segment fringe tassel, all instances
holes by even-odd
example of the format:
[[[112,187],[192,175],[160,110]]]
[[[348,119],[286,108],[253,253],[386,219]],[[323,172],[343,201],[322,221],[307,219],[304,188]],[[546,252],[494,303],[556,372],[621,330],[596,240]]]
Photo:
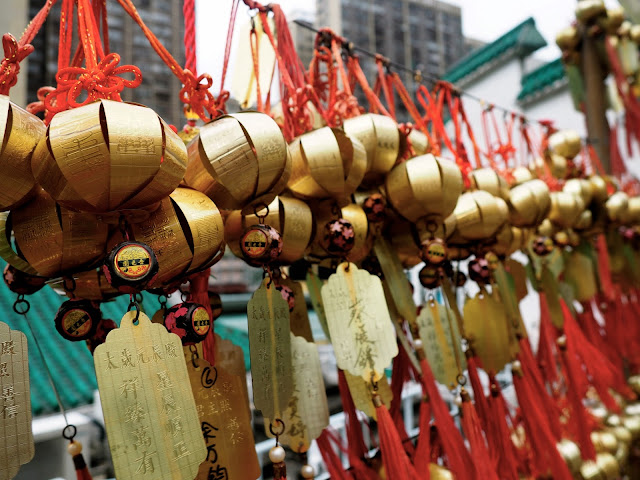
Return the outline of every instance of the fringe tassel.
[[[412,442],[406,441],[409,437],[405,425],[401,410],[402,402],[402,391],[405,383],[412,379],[412,365],[403,346],[398,344],[398,354],[393,361],[391,383],[391,388],[393,396],[389,410],[389,412],[396,426],[397,431],[403,443],[405,450],[410,457],[413,457],[415,450]]]
[[[603,233],[597,236],[596,244],[598,271],[598,276],[600,283],[601,293],[609,300],[613,300],[615,296],[613,284],[611,277],[609,256],[606,239]]]
[[[93,480],[82,454],[82,444],[74,440],[71,440],[67,447],[68,452],[72,457],[73,462],[76,473],[77,480]]]
[[[476,478],[476,472],[475,467],[459,431],[456,427],[451,416],[447,406],[440,396],[432,371],[426,360],[423,357],[420,362],[422,373],[423,388],[426,390],[433,413],[435,422],[438,427],[438,432],[447,457],[450,469],[457,480],[470,480]]]
[[[491,460],[477,413],[468,393],[464,388],[461,390],[462,404],[462,427],[466,437],[469,442],[471,453],[476,470],[478,479],[487,480],[499,480],[493,465],[491,465]]]
[[[474,353],[471,349],[467,349],[467,369],[470,381],[474,394],[475,408],[483,429],[486,432],[488,425],[489,408],[483,387],[478,374],[478,369],[481,368],[481,361]]]
[[[411,480],[421,480],[418,475],[404,449],[401,441],[389,412],[378,396],[373,398],[376,405],[376,410],[380,448],[383,462],[385,469],[387,479],[395,478]]]
[[[540,322],[539,339],[537,357],[538,364],[544,376],[544,379],[551,385],[555,384],[559,380],[557,368],[557,362],[555,354],[556,340],[552,323],[551,322],[551,317],[545,293],[539,291],[540,317]]]
[[[419,476],[424,480],[430,480],[430,474],[429,465],[431,457],[431,443],[430,439],[431,435],[430,427],[431,413],[431,407],[426,393],[420,405],[419,422],[419,434],[413,458],[414,467]]]
[[[491,394],[488,399],[488,416],[486,434],[490,454],[496,464],[496,470],[501,480],[518,480],[518,467],[517,450],[511,439],[511,432],[507,422],[508,414],[505,403],[500,387],[494,376],[490,380],[491,390]]]
[[[325,465],[332,479],[339,480],[353,480],[353,477],[349,473],[344,470],[342,463],[332,446],[331,437],[326,428],[316,440],[319,449]]]

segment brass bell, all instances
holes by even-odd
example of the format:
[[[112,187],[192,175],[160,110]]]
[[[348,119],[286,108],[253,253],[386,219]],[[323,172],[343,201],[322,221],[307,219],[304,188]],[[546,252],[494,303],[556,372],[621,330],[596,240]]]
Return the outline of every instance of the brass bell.
[[[93,336],[102,317],[100,310],[94,303],[83,299],[69,300],[62,303],[55,316],[54,321],[56,329],[61,336],[66,339],[72,341],[80,341],[89,339]]]
[[[592,227],[593,223],[592,213],[591,210],[584,210],[579,216],[575,223],[573,227],[574,229],[579,231],[586,230]]]
[[[471,188],[474,189],[483,190],[503,199],[508,200],[510,192],[509,191],[509,186],[506,180],[501,176],[492,168],[482,168],[471,171],[469,176],[471,183]]]
[[[395,166],[387,176],[385,184],[387,197],[395,210],[407,220],[414,222],[420,218],[429,216],[441,221],[453,212],[462,190],[463,185],[461,172],[454,162],[438,158],[431,154],[427,154],[410,159]]]
[[[606,12],[606,16],[600,18],[599,22],[603,29],[610,35],[614,35],[616,31],[622,24],[625,18],[625,12],[623,7],[618,5],[607,9]]]
[[[551,192],[551,206],[548,217],[554,224],[562,228],[568,228],[572,227],[579,217],[585,206],[581,197],[567,192]]]
[[[593,196],[593,200],[599,203],[604,203],[607,199],[609,195],[607,184],[606,180],[602,177],[597,175],[593,175],[588,179],[591,184],[592,188]]]
[[[601,472],[603,473],[605,480],[617,480],[620,476],[620,466],[614,455],[608,452],[604,452],[596,454],[596,463]]]
[[[624,224],[629,225],[637,225],[640,221],[640,197],[630,197],[628,200],[628,206],[626,210],[622,215],[621,220]]]
[[[368,113],[351,118],[344,121],[344,132],[352,139],[356,139],[364,146],[367,157],[367,169],[362,182],[363,186],[372,185],[378,185],[395,164],[400,152],[400,136],[397,125],[394,120],[387,116]]]
[[[562,439],[556,446],[557,449],[561,455],[568,467],[572,474],[574,475],[579,474],[582,463],[581,453],[578,445],[570,440],[566,439]]]
[[[356,139],[348,137],[341,129],[325,127],[304,134],[294,140],[290,145],[290,149],[292,160],[292,172],[287,185],[288,190],[296,197],[304,199],[332,199],[342,206],[350,203],[350,197],[361,183],[366,171],[368,163],[365,147]]]
[[[586,24],[592,22],[598,17],[606,14],[606,8],[603,0],[582,0],[577,3],[575,13],[577,18],[579,22]]]
[[[452,472],[441,466],[434,463],[429,463],[429,472],[431,480],[454,480],[454,476]]]
[[[266,114],[255,112],[243,112],[219,117],[201,128],[198,138],[190,143],[188,147],[189,162],[185,174],[185,181],[188,186],[205,194],[221,209],[242,209],[247,213],[251,212],[255,206],[267,205],[284,190],[291,173],[291,158],[286,142],[276,122]]]
[[[231,212],[227,218],[224,225],[225,241],[233,253],[240,258],[243,258],[238,242],[247,227],[259,223],[260,219],[257,217],[264,215],[263,222],[277,230],[282,235],[283,243],[283,248],[278,260],[282,264],[292,263],[302,258],[310,242],[313,229],[313,219],[311,210],[307,203],[295,198],[280,195],[265,209],[260,210],[253,214],[244,215],[238,210]]]
[[[511,175],[512,179],[512,187],[516,186],[522,183],[526,182],[535,178],[532,172],[527,167],[519,166],[513,170]]]
[[[204,340],[209,333],[212,321],[209,314],[204,306],[191,302],[182,302],[171,307],[165,312],[164,321],[164,325],[170,333],[178,334],[184,347],[196,344]]]
[[[354,244],[348,255],[349,261],[356,263],[361,261],[368,256],[373,244],[373,239],[369,230],[369,222],[366,214],[363,208],[359,205],[352,203],[340,209],[343,218],[352,225],[354,233]]]
[[[593,198],[594,193],[593,191],[594,189],[592,184],[589,180],[585,179],[580,179],[574,178],[566,181],[563,187],[564,192],[572,193],[580,196],[587,207],[590,204]]]
[[[573,50],[577,47],[580,42],[580,37],[576,27],[572,26],[568,26],[560,30],[556,35],[555,41],[558,47],[562,50]]]
[[[591,440],[595,449],[597,453],[606,452],[615,454],[617,450],[618,446],[618,440],[616,436],[612,433],[604,431],[593,431],[591,434]]]
[[[58,113],[52,119],[45,136],[40,140],[32,158],[33,173],[38,183],[62,206],[80,211],[102,213],[114,211],[144,209],[167,197],[181,182],[185,172],[187,160],[186,147],[178,135],[152,110],[143,106],[107,100],[100,100],[81,107]]]
[[[9,101],[9,97],[5,95],[0,95],[0,132],[2,140],[2,147],[0,151],[0,170],[2,174],[2,182],[0,190],[0,211],[10,210],[32,197],[36,192],[35,181],[31,169],[31,157],[39,141],[44,137],[46,130],[45,124],[37,117],[27,112]]]
[[[141,242],[137,242],[125,241],[115,246],[105,259],[103,266],[103,273],[108,283],[114,288],[123,293],[136,293],[146,288],[154,279],[158,271],[158,262],[154,251],[147,245]]]
[[[9,263],[29,273],[47,277],[59,276],[64,273],[86,270],[92,264],[96,264],[105,253],[108,230],[108,225],[98,220],[97,216],[87,213],[80,213],[66,209],[56,204],[48,194],[41,190],[30,202],[13,210],[8,217],[14,232],[16,247],[20,253],[20,257],[9,248],[3,249],[2,255]],[[12,262],[14,256],[27,262],[30,271],[21,268],[21,264]]]
[[[614,222],[618,222],[622,221],[626,214],[629,206],[629,197],[625,192],[619,191],[611,195],[605,203],[605,207],[609,221]]]
[[[482,190],[468,192],[461,195],[455,208],[454,213],[457,221],[456,230],[451,240],[452,243],[456,244],[461,242],[478,240],[492,238],[507,220],[508,214],[508,208],[506,204],[502,199]]]
[[[567,159],[572,159],[579,154],[582,147],[582,143],[579,134],[573,130],[563,130],[552,134],[549,138],[549,147],[552,152],[553,153]]]
[[[551,206],[551,200],[549,190],[547,186],[542,180],[536,179],[524,182],[512,188],[508,202],[509,210],[509,220],[514,226],[521,227],[535,227],[545,218]]]

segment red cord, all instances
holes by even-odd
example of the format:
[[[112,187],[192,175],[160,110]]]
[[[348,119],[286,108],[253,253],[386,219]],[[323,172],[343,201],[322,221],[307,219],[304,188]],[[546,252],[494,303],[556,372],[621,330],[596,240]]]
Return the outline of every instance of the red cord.
[[[184,23],[185,27],[184,34],[185,56],[185,69],[189,70],[195,74],[197,73],[196,37],[195,14],[195,0],[184,0],[183,9]]]

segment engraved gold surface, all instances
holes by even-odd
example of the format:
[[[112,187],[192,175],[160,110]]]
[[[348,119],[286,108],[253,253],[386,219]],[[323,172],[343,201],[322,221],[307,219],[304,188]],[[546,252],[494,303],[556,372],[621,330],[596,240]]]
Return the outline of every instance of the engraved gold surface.
[[[462,175],[454,162],[440,159],[430,154],[413,158],[394,167],[387,176],[385,184],[388,198],[394,207],[402,216],[411,221],[415,221],[420,218],[428,215],[432,215],[439,218],[445,218],[452,212],[462,191]]]
[[[355,138],[364,146],[367,157],[367,171],[362,181],[366,184],[379,184],[394,165],[398,157],[400,145],[400,137],[397,125],[390,117],[369,113],[345,120],[344,125],[345,133],[351,138]]]
[[[74,212],[58,206],[42,189],[32,201],[14,210],[11,215],[16,244],[27,261],[39,275],[50,277],[85,267],[99,259],[105,252],[108,225],[100,221],[93,214]]]
[[[511,361],[511,357],[507,316],[503,306],[494,298],[485,292],[480,292],[473,298],[468,300],[465,304],[463,313],[465,334],[470,342],[474,351],[482,361],[483,368],[488,372],[496,373],[502,370],[507,363]]]
[[[207,455],[200,424],[179,337],[166,331],[163,325],[152,324],[147,316],[140,312],[138,325],[134,325],[136,310],[125,313],[119,328],[110,332],[105,343],[97,347],[94,354],[94,360],[107,433],[116,476],[119,480],[153,478],[184,480],[194,478]]]
[[[276,289],[274,284],[267,278],[253,295],[247,306],[249,339],[251,359],[254,402],[256,408],[260,410],[265,417],[272,419],[279,418],[287,407],[293,390],[293,377],[291,359],[291,350],[289,328],[289,311],[287,303]]]
[[[482,168],[471,171],[470,178],[477,189],[486,191],[505,200],[509,200],[509,187],[506,181],[492,168]]]
[[[461,240],[465,240],[470,241],[491,238],[503,226],[507,219],[508,210],[505,203],[502,199],[482,190],[471,191],[461,195],[454,211],[457,220],[456,231],[452,240],[455,243]]]
[[[458,374],[466,369],[466,360],[461,347],[461,338],[453,312],[442,305],[432,301],[424,305],[417,320],[420,335],[429,364],[437,381],[451,388],[455,387]],[[458,361],[460,365],[460,370],[458,370]]]
[[[291,334],[291,348],[293,371],[293,390],[288,405],[281,418],[285,425],[285,431],[279,438],[281,443],[288,446],[295,452],[302,453],[308,450],[312,441],[318,437],[329,424],[329,411],[320,361],[316,344]],[[274,423],[273,419],[265,419],[265,426]],[[269,437],[274,437],[267,427],[266,432]]]
[[[541,180],[536,179],[524,182],[512,188],[510,194],[510,198],[508,203],[509,209],[509,220],[514,226],[525,227],[532,227],[540,223],[547,214],[551,205],[551,201],[547,185]]]
[[[293,309],[290,313],[290,329],[292,334],[303,338],[309,342],[313,342],[314,341],[310,324],[308,312],[303,289],[301,283],[293,280],[290,277],[279,279],[279,284],[287,287],[292,290],[295,300],[295,304]]]
[[[9,480],[17,474],[20,466],[29,462],[35,454],[35,448],[32,430],[27,338],[21,331],[11,330],[7,324],[0,322],[0,433],[0,480]]]
[[[331,340],[329,328],[327,323],[321,291],[324,283],[313,271],[309,270],[306,276],[306,284],[313,309],[317,316],[320,324],[327,339]]]
[[[232,374],[219,365],[213,366],[201,358],[192,360],[190,352],[185,348],[186,365],[200,423],[201,433],[207,449],[206,459],[200,464],[196,480],[207,480],[218,477],[224,479],[254,480],[260,476],[260,467],[254,445],[254,440],[247,400],[244,396],[242,384],[246,382],[245,377]]]
[[[227,373],[246,379],[246,372],[243,348],[238,346],[214,333],[215,339],[215,355],[214,355],[216,366],[223,368]],[[246,408],[249,417],[251,417],[251,409],[249,403],[248,386],[246,380],[241,383],[243,403]],[[202,342],[196,346],[199,350],[200,357],[202,357]]]
[[[9,216],[9,212],[0,212],[0,256],[11,265],[19,270],[32,275],[38,274],[34,268],[14,251],[9,240],[11,236],[11,232],[7,230],[7,224]]]
[[[563,228],[569,228],[576,222],[584,208],[584,203],[581,197],[568,192],[553,192],[550,194],[551,200],[551,206],[547,217],[555,224]]]
[[[26,200],[33,193],[35,182],[31,169],[31,156],[39,140],[44,137],[46,128],[43,122],[37,117],[27,112],[9,101],[9,96],[0,95],[0,136],[3,140],[0,152],[0,170],[2,174],[2,181],[0,191],[0,210],[9,210]]]
[[[268,204],[283,190],[290,173],[291,165],[287,145],[278,126],[268,115],[255,112],[245,112],[237,114],[223,116],[202,127],[198,138],[191,142],[188,148],[189,160],[185,177],[187,185],[209,196],[221,209],[239,209],[256,204]]]
[[[101,100],[82,107],[60,113],[53,118],[47,132],[47,137],[40,141],[31,161],[35,179],[57,202],[69,208],[97,213],[102,213],[126,208],[133,209],[145,207],[161,200],[177,187],[186,169],[186,148],[180,140],[152,110],[142,106],[106,100]]]
[[[350,263],[342,263],[322,288],[322,297],[329,329],[335,352],[338,367],[367,380],[379,380],[384,374],[384,370],[398,353],[393,326],[385,300],[384,293],[380,279]]]

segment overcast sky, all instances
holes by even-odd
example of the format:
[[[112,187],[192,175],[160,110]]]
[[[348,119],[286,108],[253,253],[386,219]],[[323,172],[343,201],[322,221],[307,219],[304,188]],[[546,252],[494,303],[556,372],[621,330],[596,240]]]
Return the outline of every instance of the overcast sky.
[[[571,0],[444,0],[462,7],[463,35],[487,42],[491,42],[528,17],[533,16],[539,30],[546,39],[549,45],[535,54],[545,60],[553,60],[559,56],[559,51],[554,42],[556,32],[571,22],[574,17],[574,11],[577,1]],[[197,0],[197,22],[198,56],[199,72],[209,72],[214,78],[214,87],[219,84],[219,79],[229,16],[231,0]],[[315,0],[281,0],[280,3],[290,20],[294,18],[296,13],[303,12],[313,13],[315,9]],[[248,9],[241,3],[237,16],[238,23],[248,21]],[[617,0],[605,0],[608,6],[617,5]],[[347,38],[349,32],[343,32]]]

